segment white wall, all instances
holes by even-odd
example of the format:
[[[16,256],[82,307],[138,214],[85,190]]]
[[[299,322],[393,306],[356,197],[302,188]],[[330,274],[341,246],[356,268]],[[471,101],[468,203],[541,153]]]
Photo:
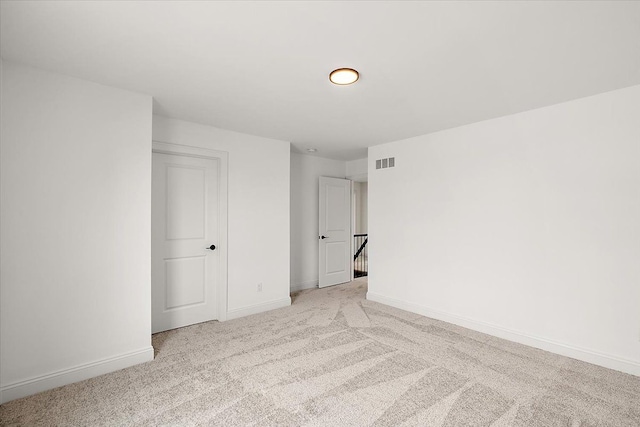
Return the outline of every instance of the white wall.
[[[290,143],[238,133],[198,124],[157,116],[153,117],[153,140],[229,152],[228,198],[228,319],[289,305],[289,179]],[[258,283],[263,283],[263,292],[257,292]]]
[[[359,208],[358,217],[358,224],[357,233],[362,234],[366,234],[368,231],[368,182],[359,182],[359,191],[358,210]]]
[[[369,298],[591,362],[640,375],[640,135],[640,86],[633,87],[488,121],[369,148],[369,208],[370,255]],[[375,171],[375,160],[395,156],[396,167]]]
[[[316,287],[318,283],[318,240],[319,218],[319,176],[327,176],[341,178],[345,178],[346,164],[342,161],[291,153],[291,243],[291,291]]]
[[[368,226],[367,223],[367,204],[368,182],[353,182],[354,205],[354,210],[353,214],[355,225],[354,230],[354,234],[366,234]]]
[[[353,234],[360,233],[361,225],[361,182],[352,182],[352,219]]]
[[[347,178],[352,180],[356,182],[360,182],[367,181],[368,167],[368,163],[367,158],[364,158],[346,162],[346,174]]]
[[[355,220],[356,224],[356,228],[355,232],[360,234],[367,233],[368,225],[368,162],[367,158],[364,158],[346,162],[346,176],[354,182],[353,186],[356,197],[356,216]]]
[[[150,198],[152,98],[146,96],[17,65],[4,61],[2,76],[0,211],[1,259],[0,263],[1,327],[0,381],[3,401],[111,371],[152,359],[150,309]]]

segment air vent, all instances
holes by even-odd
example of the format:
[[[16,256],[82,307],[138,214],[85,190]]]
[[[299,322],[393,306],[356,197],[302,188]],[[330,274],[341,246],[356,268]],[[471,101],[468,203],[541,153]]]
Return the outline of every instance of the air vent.
[[[390,157],[392,158],[388,158],[380,159],[376,160],[376,169],[380,169],[389,168],[395,167],[395,157]]]

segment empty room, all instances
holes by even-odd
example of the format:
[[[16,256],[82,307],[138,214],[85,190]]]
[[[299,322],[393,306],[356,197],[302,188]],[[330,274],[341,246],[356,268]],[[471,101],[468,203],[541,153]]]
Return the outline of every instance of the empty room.
[[[0,426],[640,426],[640,1],[16,1],[0,0]]]

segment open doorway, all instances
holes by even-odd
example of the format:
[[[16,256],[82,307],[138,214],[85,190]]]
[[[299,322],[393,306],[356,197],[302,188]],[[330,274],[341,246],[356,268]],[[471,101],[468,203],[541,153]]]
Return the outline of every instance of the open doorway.
[[[151,252],[151,274],[152,334],[207,321],[227,319],[227,253],[226,249],[227,237],[227,174],[228,160],[227,153],[196,147],[181,146],[154,141],[152,159]]]
[[[352,220],[354,233],[353,234],[353,278],[368,276],[368,183],[365,176],[363,181],[353,181],[352,210],[353,216]]]
[[[352,209],[350,198],[352,191],[352,182],[347,179],[333,177],[319,176],[319,224],[318,228],[319,232],[318,240],[319,250],[318,267],[319,281],[318,286],[321,288],[348,282],[352,279],[351,259]]]

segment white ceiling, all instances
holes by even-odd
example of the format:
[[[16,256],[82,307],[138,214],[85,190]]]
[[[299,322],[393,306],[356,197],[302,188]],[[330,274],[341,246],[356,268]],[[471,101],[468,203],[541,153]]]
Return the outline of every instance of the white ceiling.
[[[366,147],[582,97],[640,83],[640,2],[148,2],[109,2],[3,1],[1,5],[1,52],[2,58],[154,96],[154,113],[246,133],[290,141],[295,152],[314,146],[322,157],[350,160],[366,156]],[[340,87],[329,84],[328,73],[338,67],[356,67],[362,74],[356,85]]]

